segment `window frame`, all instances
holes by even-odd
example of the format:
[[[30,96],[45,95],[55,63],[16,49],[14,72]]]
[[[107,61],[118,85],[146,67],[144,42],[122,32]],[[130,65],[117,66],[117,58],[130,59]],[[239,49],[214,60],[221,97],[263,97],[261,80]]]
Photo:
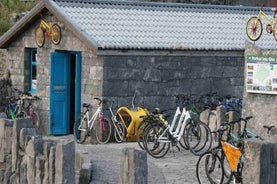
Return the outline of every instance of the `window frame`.
[[[30,85],[29,92],[35,94],[33,93],[37,93],[37,87],[34,87],[33,82],[33,66],[35,66],[36,68],[36,77],[37,79],[37,62],[36,58],[37,50],[36,48],[32,48],[31,50],[30,48],[30,60],[29,58],[30,66],[30,76],[29,83]]]

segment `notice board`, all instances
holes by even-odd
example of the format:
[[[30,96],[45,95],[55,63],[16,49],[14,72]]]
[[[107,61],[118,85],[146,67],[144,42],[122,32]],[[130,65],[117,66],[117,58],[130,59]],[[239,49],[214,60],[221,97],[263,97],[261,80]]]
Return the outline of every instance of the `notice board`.
[[[254,93],[273,94],[277,94],[277,56],[271,57],[273,56],[261,56],[249,55],[247,56],[246,77],[246,91],[250,93]]]

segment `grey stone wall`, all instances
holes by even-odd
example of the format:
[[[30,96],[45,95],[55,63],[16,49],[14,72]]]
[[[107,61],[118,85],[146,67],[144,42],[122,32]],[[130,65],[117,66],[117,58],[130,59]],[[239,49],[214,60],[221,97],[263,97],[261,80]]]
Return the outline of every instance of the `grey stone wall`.
[[[264,130],[263,125],[273,125],[277,126],[277,120],[276,122],[277,117],[276,110],[277,99],[277,95],[267,94],[247,93],[244,86],[243,105],[243,116],[245,116],[252,115],[253,117],[248,124],[248,126],[263,137],[267,137],[265,129]],[[269,55],[275,56],[277,55],[277,51],[273,51],[263,50],[259,48],[248,42],[246,43],[245,52],[245,57],[249,54],[252,55],[260,55],[271,56]],[[245,62],[247,61],[246,58],[245,58]],[[247,75],[246,72],[245,75]],[[246,85],[246,80],[245,83]]]
[[[182,53],[175,52],[171,54],[163,52],[149,53],[142,55],[138,52],[131,55],[121,55],[103,56],[104,63],[103,82],[103,95],[116,101],[118,106],[124,105],[131,107],[132,97],[136,89],[138,91],[137,98],[137,105],[152,109],[156,107],[163,109],[175,109],[174,95],[180,94],[195,95],[205,94],[215,92],[219,95],[228,95],[236,96],[241,98],[243,94],[244,60],[243,52],[194,52],[187,51]]]
[[[0,76],[2,76],[6,68],[6,50],[2,49],[0,49]]]

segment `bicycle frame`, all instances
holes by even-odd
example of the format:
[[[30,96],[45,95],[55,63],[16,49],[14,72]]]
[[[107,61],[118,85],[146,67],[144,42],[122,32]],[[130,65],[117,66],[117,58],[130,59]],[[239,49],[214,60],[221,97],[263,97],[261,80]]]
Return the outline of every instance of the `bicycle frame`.
[[[186,125],[188,121],[191,117],[190,115],[190,111],[187,111],[184,107],[183,110],[177,126],[174,132],[170,132],[173,136],[177,138],[177,141],[180,141],[182,135],[183,135],[185,128]]]
[[[120,133],[116,125],[116,123],[118,123],[116,116],[113,112],[112,108],[113,104],[113,101],[112,101],[110,106],[109,109],[111,116],[111,118],[110,118],[118,135],[120,135]]]
[[[52,26],[52,22],[46,22],[45,20],[41,19],[40,27],[45,30],[46,30],[46,31],[49,35],[49,36],[53,37],[52,36],[58,35],[57,34],[53,28]]]
[[[168,130],[171,136],[172,134],[172,138],[176,138],[177,141],[180,141],[185,129],[185,127],[189,119],[191,118],[190,114],[191,113],[184,108],[182,112],[176,128],[174,131],[175,124],[177,117],[176,115],[176,120],[174,116],[174,120],[171,125],[168,124],[166,128],[163,133],[162,133],[158,139],[161,142],[170,142],[167,138],[166,141],[164,136]],[[178,106],[175,114],[178,114],[180,110]]]
[[[14,120],[16,119],[16,112],[17,112],[19,108],[18,109],[18,105],[15,101],[14,103],[9,100],[8,105],[8,117],[9,115],[11,119]]]
[[[266,22],[275,23],[276,23],[276,20],[273,15],[272,17],[268,15],[265,13],[264,12],[262,9],[260,9],[258,14],[257,17],[257,18],[261,20],[265,20]]]
[[[48,25],[48,24],[45,20],[41,19],[40,27],[44,29],[46,29],[50,30],[51,26],[51,22],[49,23],[50,25]]]
[[[96,121],[97,118],[102,118],[100,117],[101,115],[101,108],[102,110],[101,106],[99,106],[91,117],[90,119],[89,114],[89,110],[87,110],[84,116],[89,120],[88,122],[88,126],[90,130],[91,130],[93,126],[95,121]],[[82,130],[81,128],[80,130]]]

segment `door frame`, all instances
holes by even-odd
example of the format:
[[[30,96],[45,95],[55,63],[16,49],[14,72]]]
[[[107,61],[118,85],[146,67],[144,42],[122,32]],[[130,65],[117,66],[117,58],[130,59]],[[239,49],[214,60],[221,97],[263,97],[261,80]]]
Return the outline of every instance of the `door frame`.
[[[78,117],[80,113],[81,101],[81,68],[82,64],[81,52],[73,51],[55,51],[50,53],[56,53],[61,52],[66,54],[68,59],[67,58],[67,62],[69,70],[67,70],[67,74],[69,78],[69,82],[72,76],[73,78],[74,76],[71,75],[71,68],[75,69],[75,78],[73,81],[75,82],[75,87],[74,91],[75,95],[74,100],[74,120],[70,119],[70,113],[72,112],[66,113],[68,117],[66,118],[68,119],[67,126],[67,130],[65,130],[66,134],[68,134],[73,133],[70,127],[73,127],[73,125],[75,121]],[[53,113],[51,107],[53,94],[52,93],[53,84],[52,83],[52,79],[50,79],[50,87],[49,100],[50,108],[49,113],[48,132],[49,135],[53,135],[53,122]],[[68,95],[67,102],[70,106],[70,100],[71,102],[70,95],[71,91],[70,90],[70,85],[72,85],[73,84],[68,84],[66,88],[69,90]],[[50,73],[50,78],[55,77],[51,70]],[[50,68],[52,68],[51,63],[52,65],[52,55],[50,58]],[[75,60],[72,60],[70,56],[75,55]],[[72,64],[72,62],[76,62],[73,65]],[[70,111],[70,108],[67,109]],[[71,67],[71,66],[73,66],[75,67]]]

